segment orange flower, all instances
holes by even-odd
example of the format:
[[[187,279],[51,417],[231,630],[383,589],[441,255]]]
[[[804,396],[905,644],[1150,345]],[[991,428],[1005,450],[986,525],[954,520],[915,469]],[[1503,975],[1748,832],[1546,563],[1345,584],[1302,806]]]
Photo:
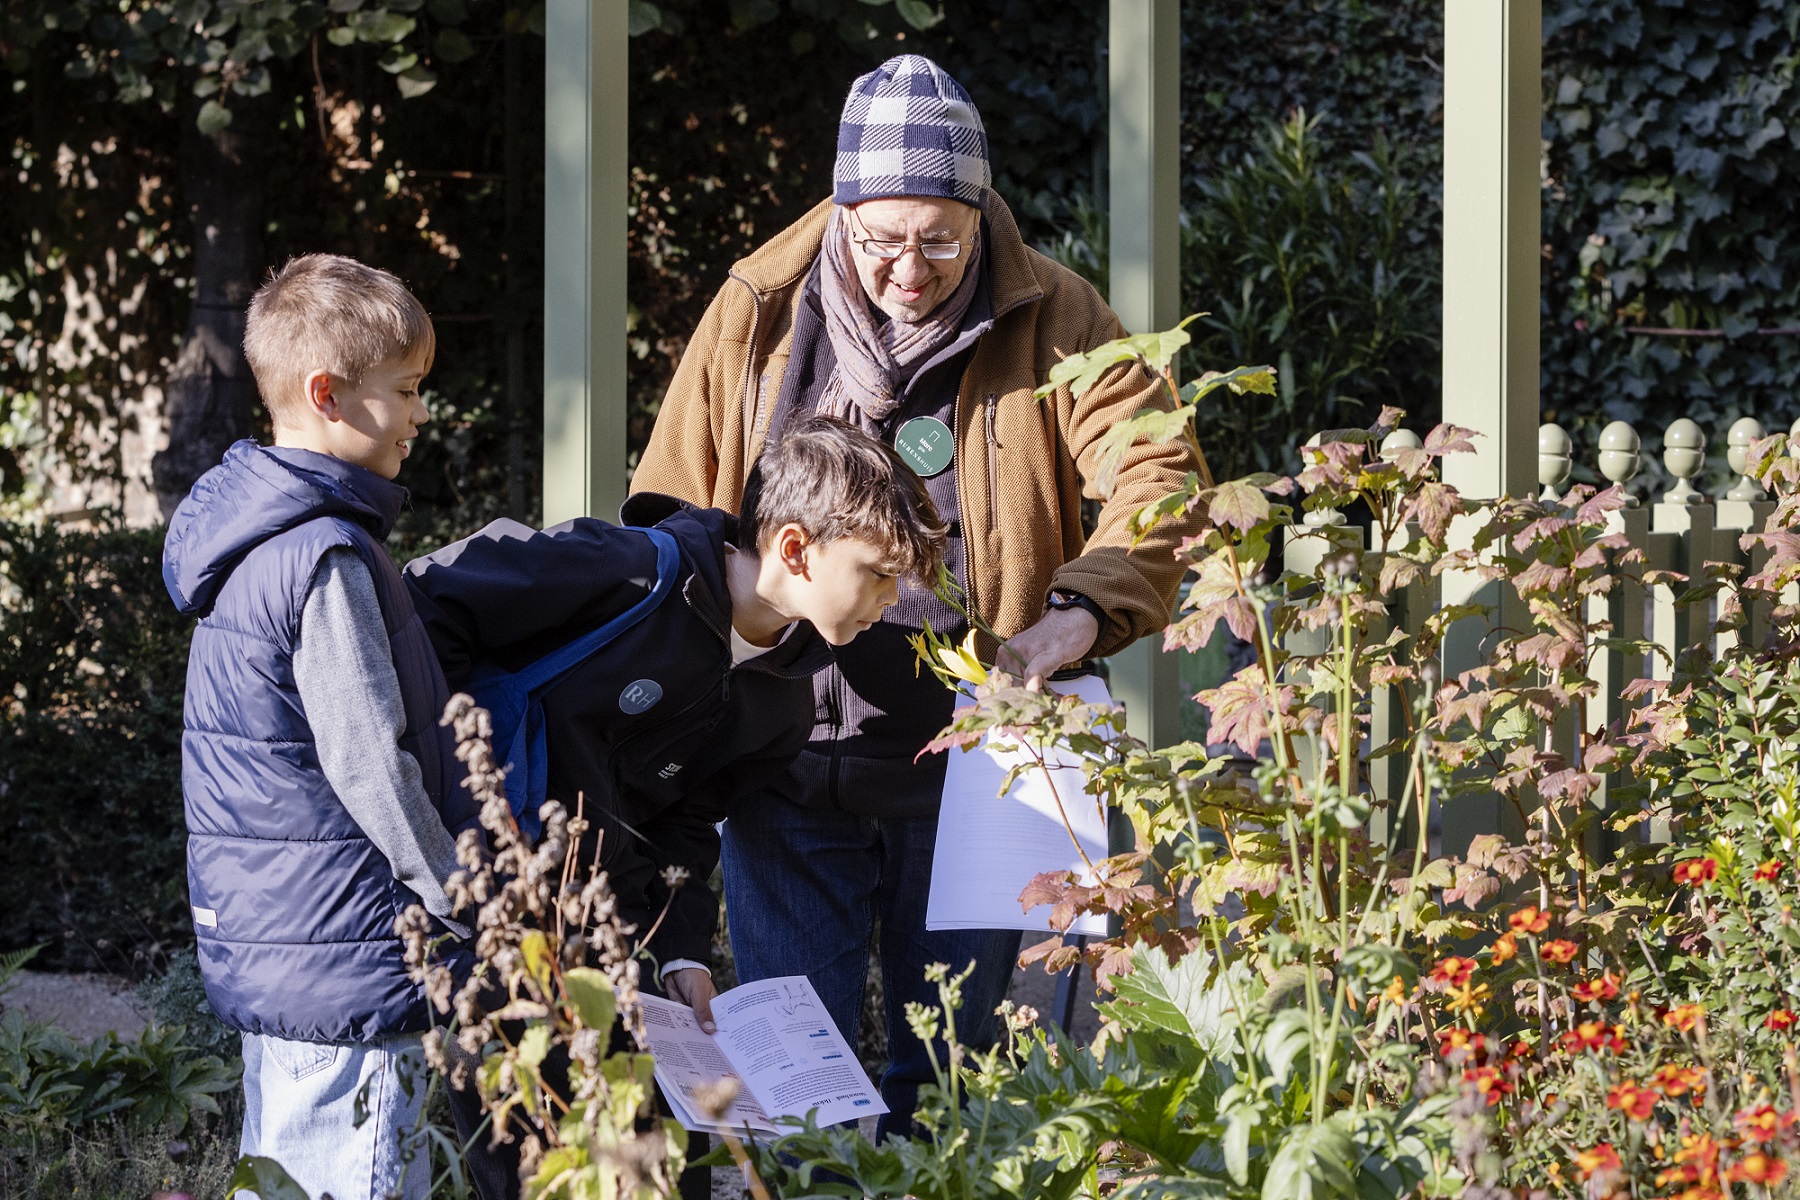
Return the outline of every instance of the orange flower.
[[[1575,1029],[1562,1035],[1563,1047],[1573,1053],[1584,1050],[1620,1052],[1626,1048],[1622,1026],[1610,1026],[1602,1021],[1579,1023]]]
[[[1473,958],[1449,956],[1437,962],[1429,977],[1434,981],[1456,987],[1466,984],[1478,963]]]
[[[1398,1005],[1404,1002],[1408,992],[1403,976],[1396,974],[1381,995],[1379,1000]]]
[[[1508,919],[1510,931],[1514,934],[1536,934],[1544,932],[1548,928],[1551,918],[1551,914],[1534,906],[1526,906],[1511,914]]]
[[[1770,1105],[1764,1104],[1752,1109],[1740,1110],[1734,1117],[1734,1123],[1747,1140],[1761,1142],[1771,1141],[1784,1129],[1795,1122],[1795,1113],[1780,1113]]]
[[[1600,1143],[1590,1149],[1578,1152],[1576,1162],[1580,1174],[1580,1178],[1584,1180],[1601,1171],[1619,1171],[1622,1166],[1621,1160],[1615,1149],[1609,1143]]]
[[[1696,1004],[1687,1004],[1674,1007],[1663,1014],[1662,1019],[1665,1025],[1682,1033],[1691,1032],[1704,1015],[1703,1006]]]
[[[1648,1121],[1657,1101],[1656,1092],[1632,1082],[1626,1081],[1610,1089],[1606,1098],[1607,1107],[1619,1109],[1632,1119],[1638,1121]]]
[[[1617,980],[1608,972],[1598,979],[1586,981],[1578,984],[1572,989],[1572,994],[1579,1003],[1590,1003],[1610,1000],[1618,996]]]
[[[1696,859],[1690,859],[1676,865],[1672,873],[1672,877],[1677,884],[1695,886],[1703,886],[1716,878],[1718,869],[1717,861],[1710,857]]]
[[[1558,965],[1567,965],[1577,956],[1578,948],[1574,943],[1565,939],[1556,939],[1544,944],[1540,952],[1545,961]]]
[[[1657,1187],[1667,1187],[1680,1182],[1694,1185],[1678,1195],[1686,1200],[1719,1200],[1718,1182],[1719,1145],[1709,1134],[1684,1136],[1674,1158],[1678,1167],[1658,1173],[1656,1179]]]
[[[1492,1106],[1498,1104],[1503,1095],[1512,1093],[1514,1086],[1500,1069],[1492,1066],[1483,1066],[1465,1070],[1463,1076],[1464,1082],[1484,1097],[1486,1104]]]
[[[1784,863],[1777,859],[1771,859],[1760,864],[1755,870],[1753,874],[1754,879],[1761,882],[1772,882],[1776,880],[1784,868]]]
[[[1752,1182],[1772,1187],[1786,1176],[1787,1167],[1785,1162],[1759,1151],[1755,1151],[1747,1154],[1727,1171],[1726,1178],[1732,1182]]]
[[[1496,939],[1491,948],[1491,966],[1497,967],[1517,956],[1517,949],[1516,934],[1510,932]]]
[[[1772,1011],[1764,1022],[1766,1028],[1775,1032],[1780,1032],[1793,1028],[1799,1019],[1792,1010],[1785,1008],[1780,1008]]]
[[[1533,1052],[1533,1047],[1522,1039],[1516,1039],[1507,1046],[1506,1057],[1513,1059],[1521,1059],[1530,1057]]]
[[[1470,1054],[1479,1060],[1485,1058],[1487,1053],[1487,1039],[1484,1034],[1470,1031],[1460,1026],[1454,1026],[1438,1032],[1440,1056],[1447,1057],[1454,1053],[1463,1052]]]
[[[1697,1067],[1666,1064],[1653,1073],[1651,1084],[1673,1099],[1691,1091],[1697,1095],[1705,1089],[1704,1072]]]

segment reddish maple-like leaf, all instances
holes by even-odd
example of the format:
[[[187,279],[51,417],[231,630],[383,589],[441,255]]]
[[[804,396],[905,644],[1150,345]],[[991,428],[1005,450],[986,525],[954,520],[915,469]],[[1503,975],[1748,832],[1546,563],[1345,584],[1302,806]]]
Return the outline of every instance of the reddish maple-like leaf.
[[[1405,519],[1418,525],[1431,542],[1441,544],[1453,517],[1462,512],[1462,501],[1456,490],[1440,482],[1426,481],[1414,492],[1405,505]]]
[[[1469,439],[1483,435],[1478,432],[1447,423],[1441,423],[1430,431],[1424,440],[1424,451],[1437,457],[1452,453],[1475,453],[1475,447]]]
[[[1197,693],[1195,698],[1209,710],[1211,715],[1207,741],[1212,745],[1235,744],[1247,755],[1254,755],[1262,739],[1268,735],[1269,708],[1266,687],[1260,666],[1251,665],[1218,687]],[[1295,688],[1283,687],[1276,701],[1284,709],[1292,702]]]
[[[1259,489],[1238,480],[1217,486],[1205,500],[1207,517],[1216,525],[1228,526],[1245,534],[1270,516],[1270,504],[1267,498]]]

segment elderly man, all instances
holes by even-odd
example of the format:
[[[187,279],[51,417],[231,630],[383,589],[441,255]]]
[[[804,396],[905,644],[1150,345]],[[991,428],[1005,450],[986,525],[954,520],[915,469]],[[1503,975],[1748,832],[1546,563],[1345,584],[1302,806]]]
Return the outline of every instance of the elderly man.
[[[1183,531],[1170,524],[1132,550],[1126,520],[1204,466],[1191,445],[1141,446],[1131,454],[1091,536],[1084,537],[1081,509],[1108,428],[1159,399],[1157,385],[1142,369],[1121,367],[1077,401],[1066,388],[1039,402],[1032,394],[1058,359],[1125,334],[1115,316],[1085,281],[1025,246],[1007,206],[992,191],[985,132],[968,93],[932,61],[910,54],[892,59],[854,83],[843,110],[832,197],[736,266],[695,333],[668,392],[632,487],[735,510],[749,463],[797,421],[814,412],[838,415],[890,442],[922,477],[951,530],[948,561],[976,609],[1008,643],[985,649],[1006,669],[1035,680],[1084,657],[1109,654],[1167,624],[1180,569],[1171,552]],[[926,1048],[904,1025],[905,1001],[937,1002],[922,973],[931,962],[974,966],[957,1029],[972,1044],[991,1042],[1019,948],[1017,931],[926,931],[924,916],[945,760],[918,752],[950,719],[954,696],[915,665],[906,637],[923,625],[961,638],[965,620],[929,591],[909,585],[878,625],[835,653],[835,665],[816,676],[817,722],[808,750],[778,784],[735,807],[724,828],[723,864],[732,947],[740,980],[805,973],[854,1041],[877,928],[892,1065],[882,1081],[887,1128],[909,1133],[919,1085],[933,1078]]]

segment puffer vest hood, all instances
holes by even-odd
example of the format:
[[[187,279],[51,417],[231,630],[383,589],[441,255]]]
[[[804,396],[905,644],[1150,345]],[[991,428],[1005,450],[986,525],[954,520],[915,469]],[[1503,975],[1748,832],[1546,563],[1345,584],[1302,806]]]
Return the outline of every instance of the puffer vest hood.
[[[407,727],[399,745],[419,761],[425,788],[453,833],[475,825],[476,808],[461,783],[451,744],[437,723],[449,694],[429,641],[397,570],[381,545],[405,501],[405,490],[361,467],[305,450],[263,447],[242,440],[200,480],[172,517],[164,549],[164,583],[180,611],[200,618],[191,645],[184,711],[183,786],[188,831],[188,880],[201,970],[210,1005],[225,1023],[244,1031],[310,1041],[365,1041],[427,1027],[431,1018],[422,990],[408,978],[393,921],[417,896],[394,878],[390,864],[346,811],[323,773],[295,681],[292,662],[305,600],[318,562],[331,548],[348,547],[366,564],[373,579],[404,701]]]

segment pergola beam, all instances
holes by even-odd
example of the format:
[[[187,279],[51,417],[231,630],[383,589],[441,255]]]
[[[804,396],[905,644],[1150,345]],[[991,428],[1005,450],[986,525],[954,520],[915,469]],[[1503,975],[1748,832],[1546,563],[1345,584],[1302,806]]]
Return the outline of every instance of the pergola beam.
[[[1128,330],[1140,334],[1169,328],[1180,320],[1180,0],[1109,0],[1109,303]],[[1180,688],[1177,656],[1163,652],[1159,636],[1141,639],[1112,658],[1112,691],[1126,707],[1130,732],[1154,746],[1170,745],[1179,739]]]
[[[1444,459],[1444,479],[1467,497],[1529,496],[1535,492],[1539,414],[1539,344],[1541,72],[1541,0],[1447,0],[1445,8],[1445,80],[1443,252],[1443,419],[1481,433],[1474,452]],[[1441,605],[1485,604],[1495,613],[1491,620],[1458,620],[1445,634],[1443,661],[1446,678],[1484,663],[1493,629],[1522,625],[1517,594],[1502,581],[1485,581],[1468,572],[1450,571],[1442,576]],[[1521,833],[1517,812],[1497,794],[1463,796],[1443,811],[1436,852],[1461,855],[1477,833]],[[1466,545],[1472,530],[1463,519],[1452,530],[1452,539]]]
[[[624,0],[549,0],[546,8],[543,521],[546,526],[587,514],[615,520],[626,491],[626,391],[628,140],[628,7]]]

